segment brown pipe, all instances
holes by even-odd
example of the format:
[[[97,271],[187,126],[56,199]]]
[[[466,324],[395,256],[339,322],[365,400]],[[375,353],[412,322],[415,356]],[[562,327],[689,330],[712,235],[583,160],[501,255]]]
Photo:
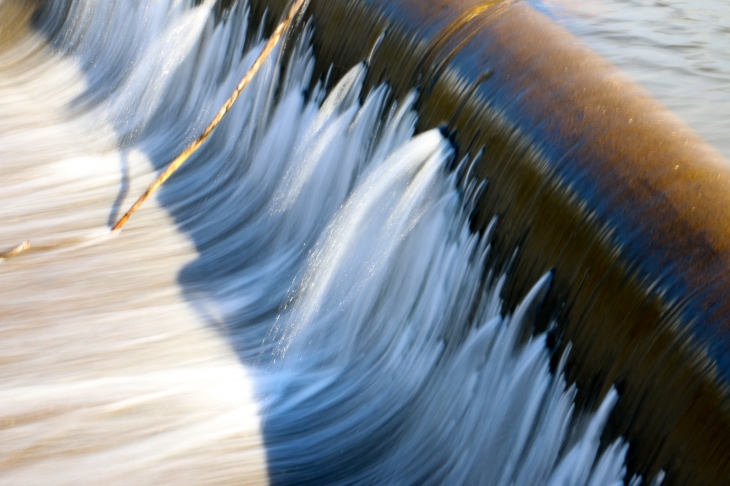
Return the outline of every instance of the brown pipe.
[[[553,319],[559,324],[553,336],[557,355],[570,341],[573,345],[568,374],[579,385],[581,406],[590,407],[614,384],[622,395],[605,436],[606,441],[622,435],[630,440],[629,471],[651,476],[661,469],[667,471],[666,485],[728,484],[730,473],[730,286],[730,164],[641,88],[553,22],[520,1],[312,0],[318,76],[332,67],[334,79],[354,64],[368,58],[379,36],[386,36],[371,58],[367,86],[388,82],[396,99],[415,88],[420,89],[420,130],[446,124],[461,155],[485,152],[473,175],[489,185],[473,217],[473,229],[478,231],[496,214],[500,219],[494,242],[498,268],[509,269],[510,280],[504,296],[510,308],[545,271],[555,270],[555,282],[537,320],[540,331]],[[270,23],[279,18],[287,2],[252,1],[254,20],[268,7]],[[519,248],[517,260],[511,260],[515,248]]]

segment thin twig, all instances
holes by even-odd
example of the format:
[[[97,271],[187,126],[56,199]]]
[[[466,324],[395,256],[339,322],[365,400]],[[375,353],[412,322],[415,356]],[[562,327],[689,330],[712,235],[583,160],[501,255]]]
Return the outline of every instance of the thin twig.
[[[31,249],[31,245],[30,241],[24,241],[11,249],[1,254],[0,255],[0,259],[4,260],[13,257]]]
[[[111,231],[119,231],[126,222],[150,196],[204,143],[251,81],[272,51],[302,6],[308,0],[295,0],[287,15],[277,27],[252,66],[242,79],[232,94],[225,103],[214,118],[198,138],[194,141],[179,155],[168,166],[115,225]]]

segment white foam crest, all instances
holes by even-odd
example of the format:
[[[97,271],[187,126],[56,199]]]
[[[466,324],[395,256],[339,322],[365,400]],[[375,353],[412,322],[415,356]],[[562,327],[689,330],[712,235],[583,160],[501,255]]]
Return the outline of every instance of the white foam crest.
[[[620,483],[625,474],[626,445],[619,440],[602,451],[599,440],[618,395],[611,390],[596,412],[575,417],[575,388],[566,385],[561,366],[552,374],[544,334],[523,340],[552,276],[542,278],[509,316],[499,298],[507,277],[490,272],[489,229],[482,238],[468,231],[469,209],[481,186],[458,189],[456,176],[447,173],[453,150],[436,129],[413,137],[415,95],[389,106],[386,86],[362,93],[367,66],[359,63],[325,95],[320,85],[309,91],[312,72],[311,28],[305,28],[283,73],[277,49],[209,140],[131,222],[120,236],[97,244],[7,261],[0,270],[6,301],[0,311],[12,323],[0,329],[12,345],[0,373],[9,378],[23,364],[23,372],[0,387],[0,420],[19,422],[0,442],[7,457],[15,458],[11,481],[31,483],[52,477],[71,485],[77,476],[112,483],[254,482],[264,480],[266,467],[275,482],[395,484],[591,485]],[[141,191],[161,167],[202,130],[262,49],[256,35],[245,54],[247,9],[239,4],[217,24],[212,18],[210,0],[197,7],[187,1],[99,2],[76,0],[51,43],[66,56],[45,55],[41,63],[59,84],[53,104],[24,127],[22,110],[9,107],[16,131],[0,133],[3,172],[13,181],[0,185],[0,199],[17,204],[0,206],[4,239],[93,233]],[[43,99],[42,83],[24,86],[26,73],[3,70],[0,96]],[[36,127],[49,112],[55,118]]]

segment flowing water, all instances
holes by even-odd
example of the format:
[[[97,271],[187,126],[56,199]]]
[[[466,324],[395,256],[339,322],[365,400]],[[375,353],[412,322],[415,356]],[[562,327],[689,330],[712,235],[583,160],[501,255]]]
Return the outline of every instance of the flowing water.
[[[2,0],[0,11],[16,17],[15,32],[0,44],[0,241],[9,248],[30,239],[32,250],[0,263],[0,340],[0,481],[4,484],[225,484],[229,483],[582,485],[641,484],[641,477],[625,478],[626,443],[601,444],[601,432],[619,394],[612,390],[592,413],[574,408],[575,388],[566,383],[560,367],[551,373],[545,335],[525,339],[535,309],[550,284],[550,273],[538,281],[513,313],[505,314],[499,295],[506,276],[490,271],[490,234],[471,235],[466,218],[481,187],[457,183],[474,160],[453,161],[453,150],[437,129],[414,136],[414,95],[390,104],[387,85],[362,93],[365,64],[354,65],[345,78],[309,89],[313,67],[308,28],[283,57],[276,51],[208,142],[117,235],[107,229],[164,165],[203,129],[263,47],[261,33],[247,33],[247,10],[243,4],[217,18],[211,1],[196,6],[181,0],[125,2],[52,2],[31,19],[22,1]]]
[[[531,4],[550,16],[611,62],[626,72],[655,96],[730,160],[730,2],[718,0],[529,0]]]

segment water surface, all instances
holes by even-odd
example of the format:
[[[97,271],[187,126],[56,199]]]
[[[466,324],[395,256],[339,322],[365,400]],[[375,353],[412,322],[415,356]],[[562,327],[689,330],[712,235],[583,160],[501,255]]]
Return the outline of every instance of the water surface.
[[[547,14],[611,62],[626,72],[680,117],[726,157],[730,160],[730,2],[717,0],[530,0],[531,4]]]

